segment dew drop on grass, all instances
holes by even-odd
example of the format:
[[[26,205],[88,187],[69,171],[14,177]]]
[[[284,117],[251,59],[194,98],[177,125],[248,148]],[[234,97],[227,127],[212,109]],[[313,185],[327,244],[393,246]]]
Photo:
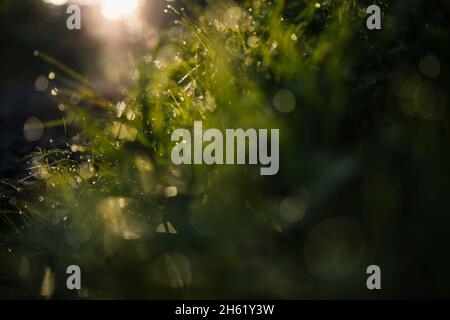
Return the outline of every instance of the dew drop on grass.
[[[303,199],[296,197],[289,197],[282,200],[280,204],[280,214],[283,220],[288,224],[295,223],[299,221],[304,217],[305,213],[305,203]]]
[[[125,102],[121,101],[118,104],[117,102],[116,109],[116,114],[119,119],[123,114],[127,106],[126,106]]]
[[[250,36],[247,41],[248,45],[252,48],[254,48],[258,47],[259,43],[259,38],[255,36]]]
[[[434,55],[430,53],[427,56],[420,60],[419,65],[419,69],[422,74],[429,78],[436,78],[439,76],[440,72],[440,62],[438,58]]]
[[[41,92],[45,91],[48,87],[48,78],[42,75],[37,78],[36,77],[35,84],[35,88],[36,90]]]
[[[29,117],[31,118],[28,118],[24,125],[23,129],[25,138],[29,141],[32,142],[39,140],[42,136],[44,132],[44,126],[42,122],[38,119],[34,117]]]
[[[290,112],[294,110],[296,104],[296,100],[294,95],[290,90],[284,89],[279,89],[275,94],[273,98],[273,105],[278,111],[283,112]]]
[[[166,197],[175,197],[178,193],[177,187],[175,186],[168,186],[170,187],[166,187],[164,191]]]

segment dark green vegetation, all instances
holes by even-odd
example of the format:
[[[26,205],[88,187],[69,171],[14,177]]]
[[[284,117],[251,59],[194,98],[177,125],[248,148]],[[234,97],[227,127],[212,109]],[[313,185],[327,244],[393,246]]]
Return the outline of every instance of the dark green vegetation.
[[[51,124],[68,127],[67,146],[42,148],[28,156],[31,178],[21,182],[8,177],[4,191],[9,203],[2,206],[5,241],[0,244],[0,296],[5,297],[37,297],[41,294],[61,298],[248,298],[448,297],[447,249],[450,206],[448,200],[450,160],[447,94],[449,85],[448,4],[425,1],[379,1],[384,13],[381,31],[368,31],[365,26],[367,4],[362,1],[303,1],[250,1],[237,6],[215,1],[207,7],[174,5],[167,10],[178,21],[162,32],[160,43],[137,59],[131,85],[113,102],[96,93],[96,87],[64,67],[57,73],[57,102],[64,111],[64,124],[58,119]],[[195,120],[202,120],[204,126],[219,128],[280,128],[280,170],[277,176],[261,177],[256,166],[173,166],[170,161],[170,133],[177,128],[190,128]],[[65,286],[65,269],[72,263],[82,268],[83,292],[69,292]],[[365,287],[366,267],[371,264],[381,265],[383,292],[371,293]],[[282,112],[273,105],[285,105],[291,98],[289,92],[295,96],[295,109]],[[52,63],[44,53],[39,56]]]

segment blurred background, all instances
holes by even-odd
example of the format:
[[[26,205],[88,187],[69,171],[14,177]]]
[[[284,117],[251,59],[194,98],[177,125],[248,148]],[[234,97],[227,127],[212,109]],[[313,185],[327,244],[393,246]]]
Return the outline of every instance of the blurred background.
[[[158,30],[163,22],[163,12],[164,1],[147,1],[143,3],[136,1],[129,1],[124,5],[120,0],[117,9],[114,1],[81,1],[72,3],[82,5],[82,29],[70,32],[66,27],[68,1],[24,1],[1,1],[2,22],[1,37],[6,49],[2,52],[1,67],[3,76],[1,80],[2,112],[2,122],[2,154],[11,155],[2,157],[1,173],[17,171],[17,165],[14,161],[14,156],[22,156],[28,153],[38,145],[46,145],[52,134],[52,130],[45,130],[44,135],[31,141],[24,138],[23,125],[29,117],[34,117],[43,121],[55,119],[60,112],[46,93],[52,91],[48,83],[50,70],[48,65],[34,55],[35,51],[42,50],[73,68],[97,84],[101,91],[108,96],[117,94],[119,87],[128,81],[134,54],[140,49],[158,44]]]
[[[259,74],[260,65],[243,59],[242,65],[249,64],[248,78],[256,80],[255,101],[262,101],[265,109],[258,113],[245,112],[240,109],[212,111],[211,124],[241,119],[240,123],[281,127],[280,173],[266,180],[243,171],[211,173],[215,178],[207,183],[198,182],[206,173],[200,170],[178,185],[179,175],[166,183],[165,196],[136,209],[163,212],[164,221],[153,222],[157,236],[140,237],[131,232],[117,240],[76,226],[69,236],[63,220],[41,222],[38,216],[55,209],[49,204],[31,223],[23,223],[21,198],[37,197],[29,203],[40,204],[40,187],[24,193],[15,186],[30,180],[32,169],[25,157],[39,148],[77,151],[72,139],[82,132],[82,126],[63,125],[66,106],[55,99],[59,90],[52,80],[59,77],[59,67],[42,59],[43,53],[69,66],[94,86],[99,97],[117,107],[139,80],[136,71],[140,59],[177,35],[171,31],[178,18],[167,14],[168,5],[180,9],[193,5],[200,13],[213,14],[212,1],[114,0],[1,0],[0,5],[1,76],[0,103],[0,194],[0,298],[13,298],[287,298],[291,299],[338,298],[444,298],[450,297],[449,244],[450,139],[448,103],[449,84],[449,3],[445,1],[375,1],[383,8],[382,31],[369,31],[364,27],[365,9],[372,1],[349,1],[359,12],[350,10],[345,28],[353,31],[331,40],[334,4],[329,1],[284,1],[282,13],[295,31],[307,24],[303,38],[292,32],[287,33],[288,40],[298,43],[297,51],[284,50],[289,46],[268,37],[258,48],[265,46],[285,58],[269,60],[266,75]],[[105,201],[87,202],[83,210],[117,212],[128,206],[128,197],[119,197],[127,187],[109,189]],[[73,293],[65,288],[65,266],[79,263],[83,271],[83,289]],[[369,291],[366,287],[366,267],[373,264],[380,265],[382,272],[382,290]],[[71,2],[82,7],[82,30],[68,30],[66,8]],[[225,1],[227,8],[241,6],[250,15],[267,1]],[[249,50],[259,46],[249,30],[244,46]],[[141,172],[151,169],[146,159],[135,164]],[[199,188],[196,192],[184,192],[185,185]],[[297,55],[311,57],[312,61],[303,63]],[[126,154],[117,152],[113,155],[125,162]],[[222,87],[216,83],[218,104]],[[119,178],[127,179],[127,174],[121,171]],[[121,150],[135,151],[134,145]]]

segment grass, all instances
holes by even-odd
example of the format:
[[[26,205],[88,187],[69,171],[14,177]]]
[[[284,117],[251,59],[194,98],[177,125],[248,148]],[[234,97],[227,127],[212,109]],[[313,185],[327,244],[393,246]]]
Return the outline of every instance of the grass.
[[[113,102],[105,100],[90,82],[74,71],[40,51],[39,56],[58,69],[56,102],[64,111],[64,119],[46,125],[64,125],[68,134],[67,145],[61,149],[38,150],[29,156],[30,176],[14,184],[19,195],[14,207],[19,211],[27,228],[17,237],[32,253],[30,257],[36,269],[44,265],[56,271],[56,297],[72,297],[71,293],[64,290],[64,266],[77,263],[87,274],[85,282],[91,297],[237,297],[304,297],[311,293],[298,283],[308,285],[311,280],[305,280],[296,250],[293,234],[302,234],[297,225],[279,215],[278,208],[281,199],[292,197],[308,203],[307,226],[315,224],[314,210],[322,200],[347,188],[348,181],[358,174],[365,160],[364,147],[355,143],[351,148],[340,140],[349,119],[366,107],[361,101],[355,104],[355,92],[365,96],[372,88],[358,77],[372,68],[370,60],[379,48],[376,41],[371,44],[365,25],[365,7],[357,1],[322,1],[318,7],[315,1],[255,1],[236,6],[230,2],[214,1],[206,8],[167,5],[167,11],[174,19],[173,26],[164,31],[158,45],[137,59],[131,85],[121,93],[122,98]],[[258,166],[175,166],[170,162],[171,132],[177,128],[192,128],[194,120],[202,120],[205,127],[224,128],[279,128],[281,133],[281,171],[275,178],[260,177]],[[279,89],[288,89],[296,97],[296,107],[290,114],[273,109],[273,97]],[[2,212],[3,219],[20,231],[7,212]],[[32,277],[26,280],[38,285],[40,279]],[[339,258],[333,268],[342,268]],[[363,82],[357,91],[351,90]]]

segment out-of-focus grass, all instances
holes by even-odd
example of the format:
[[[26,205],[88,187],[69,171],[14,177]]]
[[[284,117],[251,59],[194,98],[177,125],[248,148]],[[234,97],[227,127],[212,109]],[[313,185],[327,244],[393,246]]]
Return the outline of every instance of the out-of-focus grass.
[[[364,254],[356,250],[341,258],[338,250],[346,250],[339,240],[327,244],[339,258],[317,272],[306,269],[325,262],[312,255],[304,261],[303,243],[307,234],[319,219],[341,213],[341,207],[348,211],[344,214],[362,222],[360,208],[375,201],[372,195],[362,203],[344,204],[336,199],[347,192],[358,192],[360,184],[376,189],[375,194],[389,194],[393,208],[399,196],[389,191],[389,177],[380,175],[377,184],[363,173],[371,162],[367,145],[371,136],[346,137],[346,130],[370,104],[370,94],[376,95],[380,67],[373,62],[378,50],[386,55],[397,46],[388,39],[369,39],[365,24],[365,6],[354,1],[287,1],[254,1],[239,6],[229,1],[213,1],[205,8],[168,5],[167,10],[175,19],[173,27],[165,31],[158,46],[141,57],[132,73],[133,85],[122,92],[122,100],[112,103],[95,93],[95,88],[71,70],[46,56],[42,58],[59,67],[56,99],[65,116],[62,125],[78,130],[64,149],[40,150],[30,155],[30,178],[14,184],[20,191],[14,206],[20,212],[27,227],[17,236],[22,259],[16,263],[29,266],[18,281],[29,289],[41,286],[44,265],[57,275],[44,278],[56,282],[56,289],[47,296],[73,297],[65,288],[65,266],[78,263],[83,271],[83,284],[88,291],[79,292],[79,296],[100,297],[312,297],[322,294],[314,291],[314,280],[309,274],[333,278],[348,274],[376,252],[376,245],[370,242]],[[273,177],[260,177],[258,166],[174,166],[170,160],[170,133],[177,128],[192,128],[194,120],[202,120],[205,128],[279,128],[281,133],[280,173]],[[273,108],[274,96],[282,88],[295,95],[296,105],[294,111],[283,113]],[[352,224],[340,222],[362,248],[374,235],[355,232]],[[279,213],[280,201],[282,208],[294,209],[294,216]],[[305,205],[307,210],[304,220],[293,222]],[[6,222],[15,225],[10,213],[1,213]],[[381,225],[390,218],[369,216]]]
[[[227,1],[216,1],[204,8],[192,6],[188,8],[167,6],[167,11],[177,19],[156,48],[142,57],[133,73],[135,84],[123,93],[123,100],[112,105],[93,93],[92,86],[74,71],[44,54],[38,55],[60,69],[57,101],[65,113],[65,124],[78,127],[79,132],[63,150],[42,150],[30,155],[30,182],[21,187],[32,195],[18,202],[16,207],[35,225],[23,236],[46,253],[50,262],[44,264],[55,270],[69,263],[79,264],[91,278],[82,282],[91,287],[92,297],[139,296],[167,296],[173,289],[184,290],[184,296],[229,295],[231,288],[224,287],[222,275],[234,276],[225,270],[229,264],[241,265],[240,246],[254,247],[256,257],[283,228],[281,218],[273,212],[272,199],[282,198],[287,191],[283,181],[288,178],[287,168],[281,177],[265,178],[259,176],[257,166],[173,166],[170,161],[170,133],[177,128],[191,128],[194,120],[202,120],[205,127],[224,128],[280,128],[282,133],[282,163],[290,162],[285,158],[301,150],[303,137],[296,137],[296,130],[289,129],[289,118],[272,108],[272,98],[277,90],[285,88],[297,97],[296,117],[307,116],[311,110],[321,110],[322,123],[321,134],[334,135],[347,98],[340,76],[351,57],[348,46],[363,18],[355,1],[329,2],[317,9],[315,2],[277,2],[257,1],[240,6]],[[247,288],[236,295],[279,296],[268,285],[264,290],[252,292]],[[130,293],[126,279],[141,276],[143,286]],[[281,269],[274,264],[274,280],[282,274]],[[63,284],[57,283],[63,296]],[[236,282],[242,276],[236,272]]]

